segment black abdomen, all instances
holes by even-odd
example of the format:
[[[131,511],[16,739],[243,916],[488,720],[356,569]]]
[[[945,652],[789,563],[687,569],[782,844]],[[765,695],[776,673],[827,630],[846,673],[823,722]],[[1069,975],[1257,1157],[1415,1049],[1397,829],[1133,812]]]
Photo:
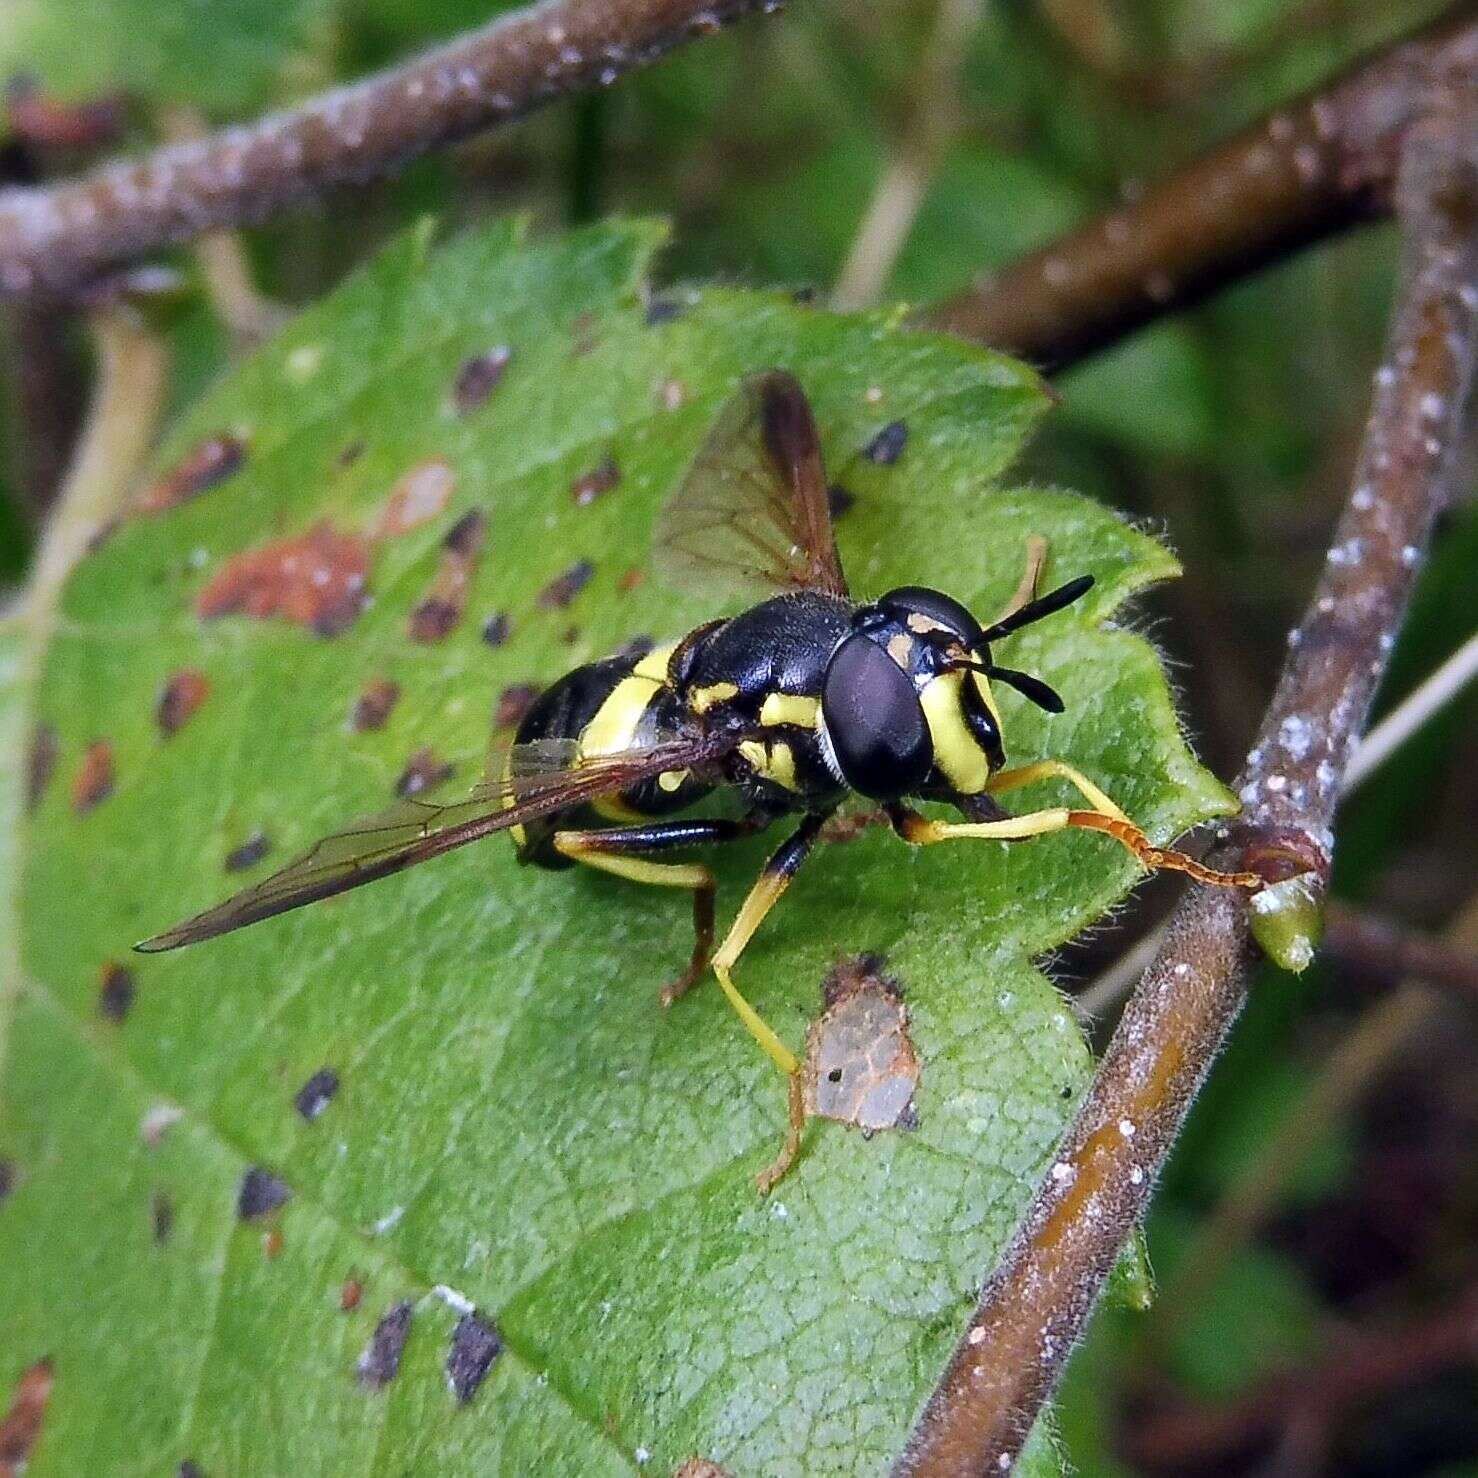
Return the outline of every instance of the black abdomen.
[[[609,753],[614,749],[640,748],[676,738],[680,731],[681,708],[675,695],[661,680],[664,648],[646,658],[611,657],[574,669],[545,691],[533,704],[516,731],[517,745],[543,740],[574,740],[589,754]],[[678,811],[707,793],[707,787],[690,780],[671,788],[654,777],[631,790],[545,816],[512,831],[520,860],[555,869],[572,865],[571,861],[553,849],[549,841],[555,830],[609,827]]]

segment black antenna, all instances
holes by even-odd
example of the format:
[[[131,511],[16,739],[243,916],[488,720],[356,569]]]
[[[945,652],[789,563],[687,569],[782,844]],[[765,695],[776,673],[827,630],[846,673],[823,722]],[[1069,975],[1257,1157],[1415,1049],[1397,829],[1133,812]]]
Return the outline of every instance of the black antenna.
[[[1025,626],[1036,622],[1076,601],[1094,585],[1094,576],[1083,575],[1030,602],[983,631],[975,646],[1004,637]]]
[[[1026,673],[1002,667],[991,666],[988,675],[1003,682],[1012,687],[1022,695],[1049,713],[1060,714],[1066,709],[1062,698],[1052,687],[1043,681]]]
[[[1059,694],[1045,682],[1028,674],[1015,670],[979,662],[957,661],[952,666],[981,673],[989,677],[998,678],[1046,711],[1056,714],[1065,711],[1065,706]]]

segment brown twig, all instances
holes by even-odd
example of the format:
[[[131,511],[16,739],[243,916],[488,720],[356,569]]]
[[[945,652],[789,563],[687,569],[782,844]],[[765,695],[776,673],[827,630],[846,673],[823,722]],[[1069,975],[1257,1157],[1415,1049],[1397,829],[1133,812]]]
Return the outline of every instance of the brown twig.
[[[1478,97],[1472,79],[1429,96],[1427,116],[1408,130],[1397,182],[1396,211],[1405,233],[1397,303],[1349,500],[1307,617],[1290,637],[1292,649],[1240,780],[1245,813],[1227,833],[1218,862],[1265,873],[1309,873],[1317,897],[1327,882],[1333,817],[1343,771],[1357,740],[1437,514],[1448,501],[1478,333]],[[1153,1181],[1244,999],[1252,948],[1247,909],[1230,891],[1196,888],[1177,910],[1164,948],[1131,999],[1087,1096],[1009,1248],[984,1287],[979,1304],[895,1471],[932,1477],[1009,1470],[1080,1333],[1126,1237],[1144,1214]]]
[[[1389,211],[1400,147],[1434,79],[1471,73],[1478,64],[1478,4],[1465,0],[1424,34],[1366,59],[1328,85],[1277,110],[1120,208],[1106,212],[928,312],[929,325],[1017,353],[1050,370],[1063,368],[1154,319],[1194,304],[1229,282],[1308,243]]]
[[[1394,922],[1348,906],[1329,905],[1323,949],[1354,972],[1386,979],[1410,978],[1470,1005],[1478,1005],[1478,941],[1432,938]]]
[[[1195,1471],[1221,1455],[1275,1435],[1298,1424],[1312,1424],[1324,1432],[1349,1413],[1382,1396],[1412,1386],[1453,1365],[1467,1363],[1478,1354],[1478,1288],[1469,1288],[1439,1308],[1398,1327],[1355,1331],[1336,1340],[1325,1359],[1297,1372],[1276,1372],[1243,1397],[1220,1407],[1193,1407],[1137,1423],[1127,1442],[1135,1463],[1180,1472]]]
[[[363,82],[325,94],[301,107],[191,143],[169,146],[139,160],[115,163],[73,182],[0,194],[0,296],[40,291],[62,292],[111,266],[214,229],[245,225],[335,184],[356,183],[388,172],[419,153],[522,115],[559,96],[609,84],[693,37],[717,30],[751,11],[775,9],[779,0],[546,0]]]

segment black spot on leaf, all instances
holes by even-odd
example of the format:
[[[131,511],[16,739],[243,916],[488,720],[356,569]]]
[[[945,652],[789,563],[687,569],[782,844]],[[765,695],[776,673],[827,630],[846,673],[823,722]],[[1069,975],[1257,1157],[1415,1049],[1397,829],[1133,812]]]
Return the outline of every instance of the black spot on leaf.
[[[445,1367],[448,1383],[459,1403],[465,1404],[473,1398],[503,1347],[502,1339],[495,1327],[473,1311],[461,1317],[454,1329]]]
[[[577,506],[588,506],[616,488],[620,481],[620,470],[614,458],[609,455],[594,467],[574,479],[570,486],[571,497]]]
[[[14,1190],[18,1177],[14,1162],[7,1159],[0,1159],[0,1203],[4,1202]]]
[[[478,408],[485,403],[500,382],[511,358],[511,349],[507,346],[498,346],[485,353],[467,358],[459,368],[453,386],[453,403],[458,413],[464,415]]]
[[[494,712],[494,725],[498,728],[514,728],[521,722],[541,692],[540,686],[529,683],[519,683],[506,686],[500,693]]]
[[[550,582],[538,593],[538,604],[546,609],[560,609],[567,608],[593,577],[595,566],[588,560],[579,560]]]
[[[357,698],[350,717],[350,727],[355,732],[378,731],[384,727],[400,695],[399,684],[387,679],[373,679],[365,684]]]
[[[300,1088],[294,1098],[295,1108],[308,1123],[316,1120],[330,1104],[339,1087],[339,1076],[334,1069],[326,1067],[314,1073]]]
[[[223,864],[226,872],[236,872],[248,869],[260,862],[270,850],[270,841],[264,833],[259,830],[251,835],[247,840],[227,854]]]
[[[381,1390],[397,1375],[413,1315],[413,1307],[410,1301],[401,1301],[391,1306],[378,1322],[369,1343],[358,1361],[357,1372],[361,1385],[370,1390]]]
[[[127,1016],[135,999],[136,987],[133,972],[124,966],[109,961],[102,969],[98,999],[98,1010],[105,1019],[114,1023],[122,1023]]]
[[[488,646],[496,648],[502,645],[507,641],[510,631],[510,620],[505,612],[495,612],[487,618],[482,627],[482,639]]]
[[[855,495],[839,484],[834,484],[828,487],[828,501],[830,513],[834,519],[840,518],[854,506],[856,499]]]
[[[291,1198],[292,1192],[286,1183],[266,1169],[253,1166],[246,1171],[240,1185],[237,1202],[237,1215],[242,1220],[256,1220],[280,1208]]]
[[[172,1200],[164,1190],[155,1190],[151,1200],[151,1216],[153,1240],[158,1245],[163,1245],[169,1240],[174,1226],[175,1214]]]
[[[901,420],[895,420],[882,428],[865,447],[863,455],[869,460],[878,465],[891,466],[899,460],[906,446],[908,435],[906,423]]]
[[[395,794],[403,799],[417,795],[442,783],[454,774],[454,766],[441,760],[429,746],[423,746],[412,754],[396,783]]]
[[[58,754],[58,739],[55,729],[47,724],[40,724],[32,733],[27,760],[26,791],[26,805],[28,813],[36,808],[54,773]]]

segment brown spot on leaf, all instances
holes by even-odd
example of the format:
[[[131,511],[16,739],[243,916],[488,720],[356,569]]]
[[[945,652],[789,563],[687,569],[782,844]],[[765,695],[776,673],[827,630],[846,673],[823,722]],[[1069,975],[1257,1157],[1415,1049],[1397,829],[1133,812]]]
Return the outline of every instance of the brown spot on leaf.
[[[634,566],[627,569],[617,580],[617,590],[623,594],[629,593],[642,584],[646,577],[646,573],[640,566]]]
[[[108,962],[101,969],[98,998],[98,1010],[105,1019],[115,1023],[122,1023],[128,1015],[135,998],[135,978],[131,970],[114,962]]]
[[[413,1314],[413,1307],[410,1301],[401,1301],[391,1306],[378,1322],[370,1341],[358,1360],[357,1371],[360,1384],[368,1390],[381,1390],[397,1375]]]
[[[494,725],[498,728],[514,728],[522,721],[540,694],[542,688],[529,682],[507,685],[500,693],[494,712]]]
[[[115,784],[115,775],[112,743],[106,740],[96,740],[88,746],[73,780],[71,792],[72,810],[79,815],[88,813],[112,794]]]
[[[496,648],[504,644],[507,640],[511,629],[509,616],[503,612],[495,612],[487,618],[482,627],[482,639],[488,646]]]
[[[395,794],[402,798],[409,798],[444,782],[454,773],[454,766],[441,761],[429,746],[422,746],[411,756],[395,785]]]
[[[173,1203],[166,1191],[156,1190],[151,1197],[151,1219],[153,1239],[156,1245],[163,1245],[169,1240],[174,1226],[175,1216]]]
[[[620,481],[620,470],[614,458],[608,455],[594,467],[575,478],[570,485],[571,496],[577,506],[588,506],[616,488]]]
[[[317,1071],[303,1084],[294,1097],[294,1104],[299,1114],[308,1122],[316,1120],[328,1106],[337,1092],[339,1085],[339,1076],[334,1069],[326,1067]]]
[[[362,1280],[356,1276],[350,1275],[341,1286],[339,1304],[341,1311],[346,1313],[351,1312],[358,1307],[362,1299],[364,1288]]]
[[[241,553],[228,560],[196,597],[196,613],[206,621],[235,613],[262,620],[277,616],[330,638],[352,625],[364,606],[369,559],[369,542],[358,534],[337,532],[328,521],[320,521],[305,533],[269,543]]]
[[[453,386],[453,405],[459,414],[465,415],[482,406],[498,386],[511,359],[512,349],[505,345],[500,345],[482,354],[470,357],[459,367]]]
[[[270,840],[263,831],[257,830],[241,844],[228,853],[224,861],[224,869],[229,873],[247,870],[261,861],[270,851]]]
[[[898,982],[884,972],[881,956],[862,954],[840,960],[823,983],[824,1014],[808,1031],[805,1086],[808,1112],[869,1131],[917,1127],[912,1104],[921,1066],[908,1032],[907,1011]]]
[[[538,605],[546,609],[562,609],[568,607],[593,576],[595,566],[588,560],[579,560],[544,587],[537,596]]]
[[[595,327],[596,321],[594,313],[589,310],[584,310],[575,316],[571,324],[572,352],[577,357],[584,357],[594,350],[598,343]]]
[[[383,729],[400,695],[400,686],[393,681],[381,678],[368,681],[358,696],[350,716],[350,728],[355,732],[377,731]]]
[[[24,1470],[41,1433],[54,1384],[53,1363],[48,1357],[34,1363],[22,1372],[16,1385],[10,1406],[0,1423],[0,1478],[17,1478]]]
[[[673,1478],[732,1478],[732,1475],[718,1464],[706,1458],[695,1456],[687,1459],[674,1471]]]
[[[139,495],[134,508],[141,514],[156,515],[175,508],[223,482],[237,471],[245,460],[246,446],[242,440],[232,435],[222,433],[200,442],[154,484]]]
[[[170,675],[160,693],[156,704],[155,715],[157,724],[166,738],[174,735],[189,721],[208,697],[211,685],[205,673],[197,668],[184,668]]]
[[[342,470],[353,466],[363,454],[366,445],[362,439],[358,439],[346,445],[339,454],[336,460],[338,465]]]
[[[443,458],[430,458],[415,465],[403,474],[392,489],[374,524],[371,537],[375,539],[398,537],[436,518],[446,509],[456,485],[456,478],[449,464]]]
[[[238,1191],[237,1216],[244,1221],[259,1219],[282,1207],[291,1197],[291,1189],[278,1177],[264,1168],[253,1166],[245,1172]]]
[[[896,464],[905,449],[908,437],[908,428],[903,420],[895,420],[882,428],[864,448],[863,455],[870,461],[878,465],[890,466]]]
[[[501,1336],[495,1327],[475,1312],[468,1312],[461,1317],[454,1329],[445,1367],[448,1384],[460,1405],[471,1401],[503,1347]]]
[[[28,813],[35,809],[47,788],[54,773],[58,754],[58,738],[55,730],[50,724],[40,724],[33,730],[27,756],[26,787],[26,806]]]
[[[429,643],[442,640],[457,626],[464,612],[469,584],[475,571],[485,538],[487,519],[481,511],[473,510],[460,518],[445,537],[440,564],[427,595],[411,612],[408,635],[416,642]]]
[[[263,1233],[262,1240],[263,1255],[269,1260],[275,1260],[283,1250],[285,1240],[281,1229],[277,1227],[272,1227]]]

